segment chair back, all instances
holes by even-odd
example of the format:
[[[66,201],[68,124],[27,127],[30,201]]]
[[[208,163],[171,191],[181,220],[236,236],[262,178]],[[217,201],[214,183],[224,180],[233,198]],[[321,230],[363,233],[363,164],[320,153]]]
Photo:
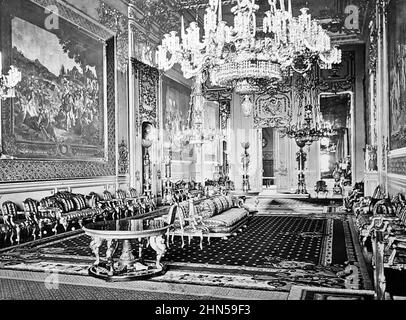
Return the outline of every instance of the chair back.
[[[2,204],[2,212],[3,216],[10,216],[15,217],[17,214],[18,209],[15,203],[11,201],[7,201]]]
[[[27,212],[35,214],[38,214],[38,209],[39,203],[37,200],[30,198],[28,198],[23,201],[23,203],[24,211]]]
[[[113,198],[112,194],[107,190],[103,191],[103,196],[104,200],[112,200]]]
[[[124,190],[118,189],[116,192],[116,198],[119,199],[125,199],[126,197],[126,192]]]
[[[379,184],[375,189],[373,193],[372,198],[377,199],[382,199],[386,196],[385,195],[383,191],[381,186]]]
[[[138,197],[138,193],[136,189],[134,188],[130,188],[129,190],[129,194],[131,198],[135,198]]]
[[[170,225],[174,224],[175,221],[178,208],[178,204],[176,203],[170,207],[167,217],[167,223]]]

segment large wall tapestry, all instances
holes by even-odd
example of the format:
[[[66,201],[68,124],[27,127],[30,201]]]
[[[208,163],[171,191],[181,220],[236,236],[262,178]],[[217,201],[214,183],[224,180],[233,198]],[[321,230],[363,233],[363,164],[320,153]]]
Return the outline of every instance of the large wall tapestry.
[[[11,43],[5,44],[7,48],[11,46],[10,62],[22,71],[22,81],[16,86],[16,96],[13,100],[12,111],[8,131],[3,138],[4,144],[4,153],[18,158],[71,159],[102,160],[106,157],[105,130],[104,121],[105,117],[104,98],[104,42],[99,41],[78,30],[74,25],[60,18],[58,29],[49,30],[44,27],[43,18],[45,18],[43,9],[37,6],[31,6],[35,11],[16,10],[16,16],[6,17],[11,28]]]
[[[406,2],[402,0],[392,0],[388,7],[388,46],[389,60],[390,110],[390,150],[406,147],[406,22],[404,18],[406,14]]]
[[[187,128],[188,124],[191,89],[165,76],[162,76],[162,95],[163,117],[164,142],[172,142],[172,160],[190,160],[193,156],[193,149],[191,146],[182,144],[178,140],[180,131]]]
[[[56,0],[38,1],[17,0],[1,3],[1,50],[3,54],[3,66],[7,69],[10,64],[16,65],[22,72],[22,82],[18,85],[16,98],[4,101],[2,105],[2,128],[1,133],[3,153],[14,159],[1,160],[0,181],[20,181],[65,179],[115,175],[115,69],[114,58],[115,52],[113,35]],[[59,11],[59,26],[55,29],[47,29],[45,25],[46,17],[45,5],[56,5]],[[75,25],[69,21],[75,21]]]

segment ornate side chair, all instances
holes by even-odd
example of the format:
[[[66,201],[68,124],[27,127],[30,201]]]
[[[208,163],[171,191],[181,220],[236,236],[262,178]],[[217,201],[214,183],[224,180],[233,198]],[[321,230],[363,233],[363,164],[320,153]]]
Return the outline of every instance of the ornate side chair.
[[[360,201],[361,198],[364,197],[364,186],[363,182],[357,182],[359,183],[355,183],[355,184],[352,191],[348,194],[348,196],[344,198],[344,206],[347,212],[352,212],[354,204],[355,204]]]
[[[90,192],[88,196],[87,195],[87,200],[89,204],[89,206],[99,208],[102,212],[103,219],[104,221],[111,220],[115,216],[116,212],[114,208],[109,201],[105,201],[100,195],[94,192]]]
[[[138,199],[138,204],[140,209],[140,213],[143,214],[144,214],[151,211],[149,211],[148,201],[148,197],[146,196],[139,196]]]
[[[103,200],[100,201],[109,212],[111,212],[111,217],[114,221],[115,220],[120,218],[120,213],[118,208],[117,208],[115,199],[114,199],[112,194],[107,190],[106,189],[103,193]]]
[[[107,221],[108,217],[108,212],[107,210],[103,210],[102,205],[100,202],[102,199],[97,193],[93,192],[92,192],[85,196],[86,206],[89,208],[95,209],[99,209],[100,210],[94,212],[97,212],[93,218],[93,222],[94,221],[100,220]]]
[[[119,188],[116,192],[116,207],[118,207],[119,213],[120,218],[128,217],[129,213],[129,209],[127,205],[127,196],[125,191],[120,189]]]
[[[2,245],[5,246],[6,246],[8,242],[8,238],[11,238],[12,230],[11,226],[8,220],[8,216],[3,216],[3,215],[0,209],[0,236],[2,236],[3,240]]]
[[[12,232],[10,239],[11,244],[15,244],[14,243],[13,239],[15,235],[17,244],[19,244],[21,240],[21,231],[26,231],[27,235],[33,235],[35,239],[35,232],[37,227],[35,222],[32,218],[30,213],[19,211],[16,204],[10,201],[7,201],[2,204],[2,213],[3,217],[7,216],[7,222],[11,228]]]
[[[203,239],[205,235],[208,239],[208,243],[210,243],[210,232],[209,227],[205,225],[201,216],[196,213],[196,209],[194,205],[193,199],[189,199],[188,201],[184,201],[178,204],[176,210],[176,216],[177,218],[174,223],[174,229],[170,232],[172,236],[172,243],[175,235],[181,236],[182,242],[182,249],[185,245],[184,237],[188,237],[188,242],[190,246],[192,237],[200,237],[200,249],[203,249]]]
[[[147,197],[147,205],[149,209],[149,212],[151,212],[157,209],[157,206],[153,198],[151,197]]]
[[[138,193],[136,189],[134,188],[130,188],[128,194],[126,198],[126,204],[128,209],[132,216],[133,216],[137,215],[141,213],[141,207],[138,198]]]
[[[394,268],[406,269],[406,200],[403,194],[399,193],[389,201],[384,202],[383,200],[378,202],[375,208],[370,230],[371,234],[374,231],[382,232],[384,236],[383,238],[385,245],[384,254],[388,257],[385,267]]]
[[[316,182],[315,191],[317,195],[318,198],[319,196],[319,194],[322,193],[326,196],[325,197],[327,196],[328,192],[327,185],[325,181],[324,180],[320,180]]]
[[[57,200],[54,196],[50,196],[44,198],[39,201],[38,214],[38,220],[43,222],[44,223],[43,227],[48,224],[49,224],[53,225],[52,230],[55,234],[57,233],[57,229],[62,211],[61,207],[57,204]]]
[[[38,235],[41,239],[43,235],[47,233],[47,231],[43,229],[48,226],[52,227],[55,223],[56,221],[56,217],[51,217],[43,215],[43,214],[44,213],[40,212],[41,205],[40,207],[40,202],[31,198],[28,198],[23,201],[24,212],[25,210],[26,214],[29,214],[32,220],[34,220],[37,227],[33,234],[35,240],[36,236],[35,232],[38,231]]]
[[[354,212],[357,217],[359,214],[370,215],[373,213],[373,209],[375,204],[380,200],[384,199],[385,198],[385,194],[382,190],[381,186],[378,185],[375,189],[372,196],[362,197],[360,198],[359,202],[355,203],[353,207]]]
[[[172,231],[174,230],[174,226],[176,218],[176,216],[178,208],[178,204],[176,203],[170,207],[168,214],[160,217],[154,218],[154,220],[162,220],[169,224],[170,227],[168,229],[167,234],[166,232],[167,239],[166,243],[168,248],[170,247],[170,242],[169,240],[171,232]]]

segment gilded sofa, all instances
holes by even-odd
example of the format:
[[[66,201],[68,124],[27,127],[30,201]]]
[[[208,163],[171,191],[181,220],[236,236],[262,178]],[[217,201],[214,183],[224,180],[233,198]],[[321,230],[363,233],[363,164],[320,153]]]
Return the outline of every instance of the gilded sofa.
[[[191,200],[180,202],[177,209],[177,218],[175,224],[175,231],[171,234],[176,235],[183,235],[187,236],[193,233],[193,228],[202,230],[198,234],[202,234],[203,237],[220,237],[226,239],[230,236],[235,235],[245,227],[247,223],[249,215],[248,211],[244,208],[239,206],[237,198],[230,196],[221,195],[210,198],[196,201]],[[188,228],[188,224],[192,223],[192,229]]]
[[[97,218],[104,219],[104,211],[96,205],[96,201],[92,197],[88,198],[81,194],[76,194],[66,191],[59,192],[52,196],[41,199],[39,211],[41,212],[41,218],[54,220],[55,224],[54,230],[57,234],[57,227],[62,226],[65,231],[75,229],[75,225],[82,227],[85,222],[94,222]],[[44,214],[46,210],[48,207],[49,212]]]

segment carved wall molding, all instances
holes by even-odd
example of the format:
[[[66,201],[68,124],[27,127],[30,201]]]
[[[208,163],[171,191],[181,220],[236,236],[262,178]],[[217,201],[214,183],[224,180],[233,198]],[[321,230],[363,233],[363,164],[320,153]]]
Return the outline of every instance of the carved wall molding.
[[[128,147],[126,142],[123,137],[121,142],[118,147],[118,156],[119,154],[118,163],[118,173],[121,174],[127,174],[129,171]]]
[[[279,93],[275,95],[263,95],[258,97],[255,102],[254,113],[254,128],[281,127],[286,127],[291,120],[292,115],[291,112],[291,94],[287,93]]]
[[[128,65],[128,45],[129,41],[128,36],[128,18],[118,10],[101,1],[98,8],[99,19],[100,23],[115,32],[117,41],[116,40],[117,69],[122,72],[126,72]]]
[[[230,118],[231,114],[231,100],[227,100],[229,99],[225,100],[221,100],[219,101],[219,105],[220,125],[220,129],[225,130],[227,129],[228,119]]]
[[[179,27],[180,16],[179,11],[181,10],[181,6],[175,1],[170,1],[166,0],[162,1],[158,0],[153,1],[149,0],[131,0],[130,5],[138,8],[143,15],[137,15],[135,10],[132,11],[131,18],[135,21],[140,25],[144,26],[146,33],[145,31],[144,38],[149,38],[148,34],[151,30],[158,27],[161,34],[168,33],[173,30],[177,30]]]
[[[56,6],[58,9],[58,15],[63,18],[75,24],[79,27],[83,29],[87,32],[92,34],[99,38],[100,40],[105,41],[115,35],[107,29],[103,28],[99,25],[86,17],[86,15],[75,9],[69,5],[57,0],[29,0],[34,3],[35,3],[44,8],[51,6]]]

